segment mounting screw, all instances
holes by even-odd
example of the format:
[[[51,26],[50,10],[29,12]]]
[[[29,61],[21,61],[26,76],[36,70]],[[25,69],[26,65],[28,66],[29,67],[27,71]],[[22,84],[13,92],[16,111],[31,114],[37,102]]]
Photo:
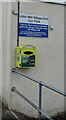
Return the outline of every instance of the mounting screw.
[[[55,29],[51,26],[49,26],[49,29],[51,30]]]

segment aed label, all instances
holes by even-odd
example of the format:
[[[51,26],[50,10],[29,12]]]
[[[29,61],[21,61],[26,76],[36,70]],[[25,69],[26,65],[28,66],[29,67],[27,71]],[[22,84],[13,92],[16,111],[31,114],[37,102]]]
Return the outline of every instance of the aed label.
[[[22,59],[22,67],[27,67],[25,66],[30,67],[35,67],[35,55],[25,56],[23,54]]]
[[[20,14],[19,21],[19,36],[22,37],[39,37],[48,38],[48,17],[44,16],[30,15],[22,14],[21,16]]]

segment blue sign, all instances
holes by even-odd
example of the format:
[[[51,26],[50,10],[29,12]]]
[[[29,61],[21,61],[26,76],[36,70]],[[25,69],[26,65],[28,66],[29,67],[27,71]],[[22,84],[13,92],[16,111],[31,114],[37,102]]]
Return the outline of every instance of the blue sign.
[[[41,16],[29,15],[21,15],[19,21],[19,36],[22,37],[35,37],[48,38],[48,17]]]
[[[23,23],[19,23],[19,36],[22,37],[40,37],[47,38],[48,36],[48,25],[37,24]]]

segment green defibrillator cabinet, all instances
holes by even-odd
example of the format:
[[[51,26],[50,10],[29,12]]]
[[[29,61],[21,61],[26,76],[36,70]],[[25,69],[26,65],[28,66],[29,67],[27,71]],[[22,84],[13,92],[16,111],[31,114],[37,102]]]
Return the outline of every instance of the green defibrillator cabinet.
[[[17,47],[16,48],[16,67],[21,68],[25,68],[36,67],[36,60],[37,62],[36,53],[37,55],[36,47],[35,47],[32,45],[22,45]]]

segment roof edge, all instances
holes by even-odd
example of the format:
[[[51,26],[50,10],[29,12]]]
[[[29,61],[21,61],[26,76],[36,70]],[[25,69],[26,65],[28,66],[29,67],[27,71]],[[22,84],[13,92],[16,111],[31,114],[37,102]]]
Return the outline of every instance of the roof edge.
[[[64,3],[59,3],[46,1],[38,0],[43,3],[54,4],[66,6],[66,2]]]

